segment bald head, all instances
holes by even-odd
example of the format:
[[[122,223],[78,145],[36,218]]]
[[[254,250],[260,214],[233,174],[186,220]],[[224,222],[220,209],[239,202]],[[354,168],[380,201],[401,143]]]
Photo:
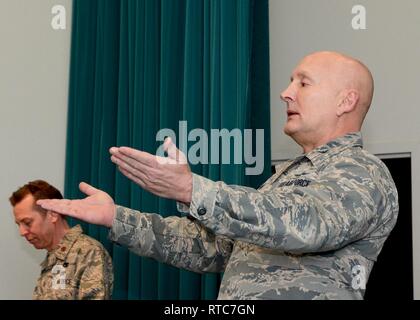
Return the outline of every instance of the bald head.
[[[304,60],[315,60],[329,70],[332,78],[334,78],[334,83],[337,85],[336,90],[354,90],[358,92],[358,99],[355,112],[360,119],[360,125],[361,125],[369,109],[372,102],[374,90],[374,82],[372,74],[365,64],[358,60],[349,56],[337,52],[325,51],[320,52],[316,52],[305,57]]]

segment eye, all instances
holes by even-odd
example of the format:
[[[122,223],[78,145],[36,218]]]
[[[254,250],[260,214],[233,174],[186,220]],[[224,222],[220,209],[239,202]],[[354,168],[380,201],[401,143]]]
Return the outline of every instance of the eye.
[[[301,82],[301,86],[304,87],[308,86],[308,83],[304,82]]]
[[[32,221],[30,220],[26,220],[22,222],[25,227],[30,227],[32,223]]]

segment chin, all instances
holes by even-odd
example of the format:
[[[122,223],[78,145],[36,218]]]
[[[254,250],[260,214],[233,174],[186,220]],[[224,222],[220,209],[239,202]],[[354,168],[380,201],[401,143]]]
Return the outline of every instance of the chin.
[[[283,132],[287,135],[292,137],[297,131],[296,129],[292,128],[287,125],[286,125],[283,130]]]

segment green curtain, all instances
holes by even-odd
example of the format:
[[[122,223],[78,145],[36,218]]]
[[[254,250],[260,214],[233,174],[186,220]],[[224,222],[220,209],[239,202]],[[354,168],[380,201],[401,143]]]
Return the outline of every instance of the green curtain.
[[[156,140],[156,133],[163,128],[170,128],[178,134],[179,120],[187,121],[188,129],[201,128],[208,132],[212,129],[264,129],[264,172],[257,176],[245,175],[245,165],[223,164],[200,164],[192,166],[193,171],[215,180],[222,180],[230,184],[239,184],[257,187],[270,175],[270,130],[268,28],[268,0],[73,0],[73,15],[65,183],[65,198],[84,198],[78,189],[79,181],[85,181],[109,193],[118,204],[147,212],[157,212],[163,216],[178,215],[175,202],[156,197],[146,192],[119,173],[111,162],[108,151],[111,146],[129,146],[155,154],[161,142]],[[216,299],[221,278],[219,274],[199,275],[134,255],[125,248],[111,243],[107,239],[108,229],[82,223],[84,231],[102,242],[113,257],[115,276],[113,299]],[[71,224],[81,223],[72,219]]]

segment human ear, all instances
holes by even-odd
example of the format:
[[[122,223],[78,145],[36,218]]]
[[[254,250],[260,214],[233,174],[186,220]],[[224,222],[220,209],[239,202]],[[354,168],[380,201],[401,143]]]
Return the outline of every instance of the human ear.
[[[58,213],[54,212],[50,210],[49,211],[48,209],[47,214],[51,221],[52,222],[54,223],[57,222],[58,218]]]
[[[336,114],[339,117],[346,113],[349,113],[353,111],[356,107],[359,100],[359,95],[358,91],[354,90],[347,90],[343,95],[340,103],[338,106]]]

